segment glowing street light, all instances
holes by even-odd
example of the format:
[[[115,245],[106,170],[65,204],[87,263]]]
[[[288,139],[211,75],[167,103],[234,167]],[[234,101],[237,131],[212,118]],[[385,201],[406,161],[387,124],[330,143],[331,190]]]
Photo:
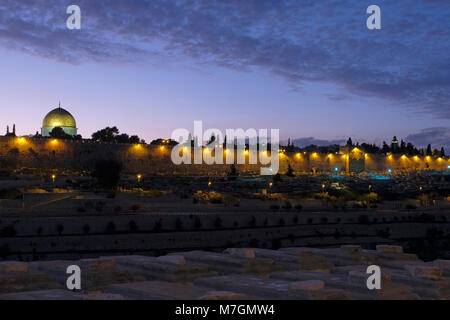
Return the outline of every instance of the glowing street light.
[[[138,174],[137,177],[138,182],[140,182],[142,178],[142,175],[140,174]]]
[[[52,177],[52,182],[55,182],[56,176],[55,174],[52,174],[51,179]]]
[[[26,139],[22,137],[21,137],[17,139],[17,142],[20,144],[24,144],[26,141]]]

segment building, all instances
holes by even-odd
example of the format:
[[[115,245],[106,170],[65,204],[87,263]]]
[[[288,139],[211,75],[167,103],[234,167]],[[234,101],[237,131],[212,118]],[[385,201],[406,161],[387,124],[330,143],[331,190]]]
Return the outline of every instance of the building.
[[[45,116],[41,130],[41,135],[44,137],[49,137],[52,130],[56,127],[60,127],[67,134],[71,136],[77,136],[77,130],[75,118],[68,111],[64,109],[59,105],[59,107],[51,111]]]

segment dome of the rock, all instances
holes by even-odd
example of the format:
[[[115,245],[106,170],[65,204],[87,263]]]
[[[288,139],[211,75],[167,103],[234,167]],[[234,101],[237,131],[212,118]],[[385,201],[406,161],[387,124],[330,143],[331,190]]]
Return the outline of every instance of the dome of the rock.
[[[50,136],[51,131],[56,127],[62,128],[66,134],[73,136],[77,136],[77,131],[75,118],[71,114],[71,113],[64,109],[60,107],[58,107],[47,114],[44,119],[41,132],[42,136],[46,137]]]

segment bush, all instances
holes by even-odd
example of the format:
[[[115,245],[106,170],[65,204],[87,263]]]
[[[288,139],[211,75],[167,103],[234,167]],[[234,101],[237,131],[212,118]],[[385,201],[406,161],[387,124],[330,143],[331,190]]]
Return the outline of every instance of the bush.
[[[111,234],[115,233],[116,231],[116,227],[115,223],[111,221],[111,222],[108,223],[106,227],[106,233]]]
[[[138,225],[137,224],[134,220],[130,220],[129,223],[129,229],[131,232],[135,232],[139,231]]]
[[[6,226],[0,230],[0,237],[14,237],[16,234],[17,233],[14,226],[13,225],[9,225],[7,226]]]
[[[182,222],[180,218],[177,218],[175,224],[176,231],[177,230],[182,230],[183,228]]]
[[[160,219],[157,222],[156,220],[153,230],[156,232],[160,232],[162,229],[162,220]]]
[[[220,198],[214,198],[210,200],[210,203],[215,204],[222,204],[223,202],[224,201]]]
[[[202,225],[200,218],[197,215],[194,220],[194,229],[199,230],[197,229],[201,229]]]
[[[282,208],[286,210],[291,210],[292,208],[292,204],[288,201],[287,201],[283,204]]]
[[[104,202],[100,201],[96,203],[95,206],[95,210],[99,213],[101,213],[103,210],[104,206]]]
[[[84,234],[88,234],[90,232],[90,228],[89,224],[85,224],[83,227],[83,232]]]
[[[214,224],[214,225],[216,229],[220,229],[222,226],[222,219],[220,217],[216,217]]]
[[[279,207],[281,206],[277,205],[274,204],[270,206],[270,209],[274,211],[277,211],[281,208]]]
[[[359,223],[362,224],[370,224],[369,216],[367,215],[360,215],[359,218]]]
[[[56,228],[57,229],[57,233],[60,235],[63,233],[64,227],[62,224],[58,224]]]
[[[251,220],[249,222],[249,227],[256,227],[256,220],[255,216],[252,216]]]

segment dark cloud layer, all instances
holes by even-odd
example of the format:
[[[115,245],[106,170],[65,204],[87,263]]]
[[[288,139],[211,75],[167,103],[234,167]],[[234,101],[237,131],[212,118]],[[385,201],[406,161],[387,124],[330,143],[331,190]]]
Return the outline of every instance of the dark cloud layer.
[[[440,149],[443,145],[446,150],[447,155],[450,150],[450,128],[442,127],[438,127],[436,128],[429,128],[421,130],[419,133],[411,134],[406,137],[406,140],[420,147],[426,147],[429,143],[434,148]]]
[[[67,1],[49,0],[1,0],[0,5],[0,45],[24,52],[74,64],[90,61],[121,61],[133,63],[168,63],[188,58],[205,67],[216,66],[243,71],[263,70],[285,79],[292,87],[299,89],[305,81],[317,81],[337,84],[352,94],[383,98],[416,112],[424,112],[450,119],[450,38],[450,2],[441,0],[418,0],[413,3],[400,1],[377,1],[382,9],[382,31],[368,31],[365,25],[365,10],[372,1],[303,0],[230,0],[226,1],[212,0],[178,1],[156,0],[129,0],[75,1],[82,9],[83,19],[81,32],[65,30]]]

